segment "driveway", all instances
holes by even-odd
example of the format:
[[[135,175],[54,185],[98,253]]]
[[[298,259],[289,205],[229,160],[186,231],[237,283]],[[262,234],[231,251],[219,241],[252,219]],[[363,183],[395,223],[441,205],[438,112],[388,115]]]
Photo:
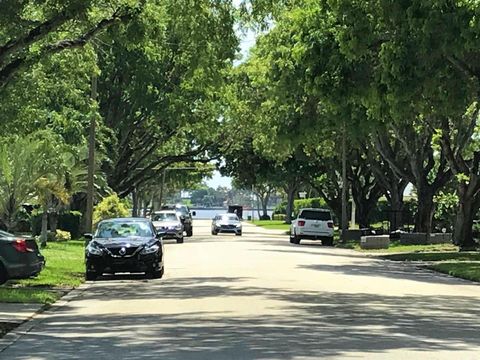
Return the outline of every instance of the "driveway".
[[[472,283],[417,269],[412,266],[369,258],[349,250],[321,247],[319,243],[305,241],[300,245],[289,244],[288,237],[246,226],[242,238],[231,235],[210,236],[209,221],[195,220],[193,238],[185,238],[184,245],[166,241],[166,271],[164,279],[148,280],[140,276],[107,277],[87,285],[71,294],[71,300],[61,306],[57,306],[34,321],[33,328],[0,354],[0,359],[206,359],[478,359],[480,355],[480,287]]]

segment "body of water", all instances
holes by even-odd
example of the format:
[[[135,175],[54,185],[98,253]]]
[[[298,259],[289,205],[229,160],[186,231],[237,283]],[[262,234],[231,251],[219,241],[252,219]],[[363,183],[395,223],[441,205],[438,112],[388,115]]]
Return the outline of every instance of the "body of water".
[[[193,216],[193,219],[211,219],[215,217],[215,215],[220,214],[227,213],[227,209],[199,209],[191,208],[192,213],[194,210],[196,214],[197,215]],[[243,218],[247,220],[248,216],[253,216],[252,219],[259,219],[257,211],[247,210],[243,209]],[[268,215],[272,216],[272,211],[268,209]]]

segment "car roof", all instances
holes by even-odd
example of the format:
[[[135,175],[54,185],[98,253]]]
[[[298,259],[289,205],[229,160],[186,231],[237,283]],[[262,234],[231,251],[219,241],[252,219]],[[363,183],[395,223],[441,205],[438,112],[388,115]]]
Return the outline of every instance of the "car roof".
[[[172,213],[176,214],[177,212],[173,209],[164,209],[166,210],[156,211],[152,214],[170,213]]]
[[[146,218],[140,217],[126,217],[122,218],[115,218],[105,219],[100,222],[103,222],[144,222],[150,222],[150,220]]]
[[[329,209],[317,208],[303,208],[299,210],[302,211],[306,210],[310,211],[314,211],[325,212],[330,212],[330,210]]]

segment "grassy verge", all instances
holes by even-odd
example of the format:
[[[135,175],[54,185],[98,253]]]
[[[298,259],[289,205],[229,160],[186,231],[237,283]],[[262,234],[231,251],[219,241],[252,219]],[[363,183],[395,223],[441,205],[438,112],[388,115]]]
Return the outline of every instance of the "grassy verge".
[[[473,281],[480,282],[480,262],[445,262],[443,263],[435,264],[427,266],[429,268],[436,271],[448,274],[452,276],[469,280]]]
[[[255,220],[250,222],[254,224],[255,225],[260,226],[269,229],[283,230],[287,231],[291,228],[289,224],[285,224],[284,221],[278,220]]]
[[[47,247],[41,251],[46,260],[46,266],[43,270],[37,277],[21,280],[12,280],[0,287],[0,302],[35,303],[49,304],[54,302],[68,290],[79,285],[83,282],[84,272],[84,243],[81,241],[69,241],[60,243],[50,242]]]
[[[363,252],[368,253],[407,253],[440,252],[453,252],[458,251],[458,247],[454,245],[450,244],[442,244],[420,245],[403,245],[398,241],[391,241],[388,249],[378,249],[374,250],[370,249],[361,249],[358,241],[349,241],[345,244],[337,243],[337,247],[352,249]]]
[[[480,253],[476,252],[438,252],[434,253],[428,252],[419,252],[415,253],[394,254],[381,256],[383,258],[396,261],[424,261],[430,263],[425,267],[439,272],[448,274],[452,276],[474,281],[480,282]]]

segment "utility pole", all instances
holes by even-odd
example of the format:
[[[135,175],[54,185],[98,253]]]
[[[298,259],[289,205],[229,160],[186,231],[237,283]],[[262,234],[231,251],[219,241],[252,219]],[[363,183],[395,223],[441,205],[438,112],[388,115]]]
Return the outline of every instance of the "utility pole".
[[[95,160],[95,142],[96,120],[96,111],[92,109],[89,132],[89,149],[88,164],[87,187],[87,207],[85,217],[85,230],[88,234],[92,232],[93,222],[93,213],[94,191],[94,182]],[[94,106],[97,98],[97,75],[94,73],[92,77],[91,92],[91,99]]]
[[[342,141],[342,200],[341,198],[342,204],[342,220],[341,228],[342,226],[341,241],[343,244],[346,240],[347,224],[347,176],[346,153],[346,124],[344,119]]]

